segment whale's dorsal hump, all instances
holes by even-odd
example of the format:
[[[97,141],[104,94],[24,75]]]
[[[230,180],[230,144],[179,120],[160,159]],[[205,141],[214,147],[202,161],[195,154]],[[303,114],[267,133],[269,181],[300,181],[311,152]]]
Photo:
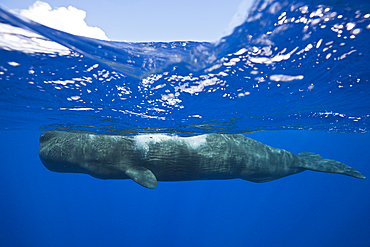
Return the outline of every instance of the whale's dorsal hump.
[[[154,174],[149,170],[143,167],[132,167],[128,169],[127,169],[125,173],[128,176],[137,183],[147,188],[153,189],[156,188],[157,184],[157,180]]]

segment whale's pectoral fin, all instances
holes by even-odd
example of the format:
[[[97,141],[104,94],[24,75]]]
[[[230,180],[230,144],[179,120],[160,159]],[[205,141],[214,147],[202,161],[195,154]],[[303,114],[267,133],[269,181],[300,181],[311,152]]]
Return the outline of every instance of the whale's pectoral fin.
[[[157,184],[157,180],[154,174],[149,170],[143,167],[132,167],[134,168],[130,168],[124,173],[137,183],[147,188],[153,189],[156,188]]]

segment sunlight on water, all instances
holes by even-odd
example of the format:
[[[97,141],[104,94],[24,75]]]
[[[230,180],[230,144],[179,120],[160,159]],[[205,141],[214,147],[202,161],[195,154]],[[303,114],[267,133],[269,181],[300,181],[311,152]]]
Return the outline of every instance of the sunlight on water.
[[[166,43],[162,42],[132,43],[104,41],[76,36],[54,30],[25,19],[16,17],[4,10],[0,10],[0,44],[1,64],[0,68],[2,116],[1,129],[36,128],[44,126],[49,128],[88,129],[99,131],[128,132],[159,131],[186,134],[216,132],[239,133],[269,129],[273,130],[288,129],[308,129],[341,132],[368,132],[370,97],[367,85],[369,81],[369,42],[370,16],[367,4],[316,5],[302,2],[289,4],[283,1],[257,1],[253,6],[245,22],[236,28],[233,33],[214,44],[187,41]]]

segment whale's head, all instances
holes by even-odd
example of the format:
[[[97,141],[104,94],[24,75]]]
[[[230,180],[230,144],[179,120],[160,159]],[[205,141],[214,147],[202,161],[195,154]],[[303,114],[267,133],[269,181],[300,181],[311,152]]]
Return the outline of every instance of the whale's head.
[[[57,131],[46,131],[41,134],[40,138],[39,149],[39,155],[40,159],[46,168],[51,171],[58,172],[62,172],[85,173],[86,171],[70,160],[71,154],[71,150],[68,145],[69,141],[67,132],[62,133]]]

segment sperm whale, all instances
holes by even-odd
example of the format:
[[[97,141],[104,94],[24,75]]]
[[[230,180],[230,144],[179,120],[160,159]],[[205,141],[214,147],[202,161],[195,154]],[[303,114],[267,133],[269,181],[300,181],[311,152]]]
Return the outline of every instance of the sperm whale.
[[[100,179],[130,179],[147,188],[155,188],[158,181],[175,181],[233,179],[239,178],[254,182],[267,182],[308,170],[342,174],[362,179],[366,177],[356,170],[338,161],[323,158],[318,154],[306,152],[299,153],[298,156],[286,150],[274,148],[240,134],[207,134],[190,137],[183,137],[160,134],[147,134],[132,136],[96,134],[57,131],[47,131],[40,134],[39,157],[46,168],[52,171],[59,172],[84,173]]]

